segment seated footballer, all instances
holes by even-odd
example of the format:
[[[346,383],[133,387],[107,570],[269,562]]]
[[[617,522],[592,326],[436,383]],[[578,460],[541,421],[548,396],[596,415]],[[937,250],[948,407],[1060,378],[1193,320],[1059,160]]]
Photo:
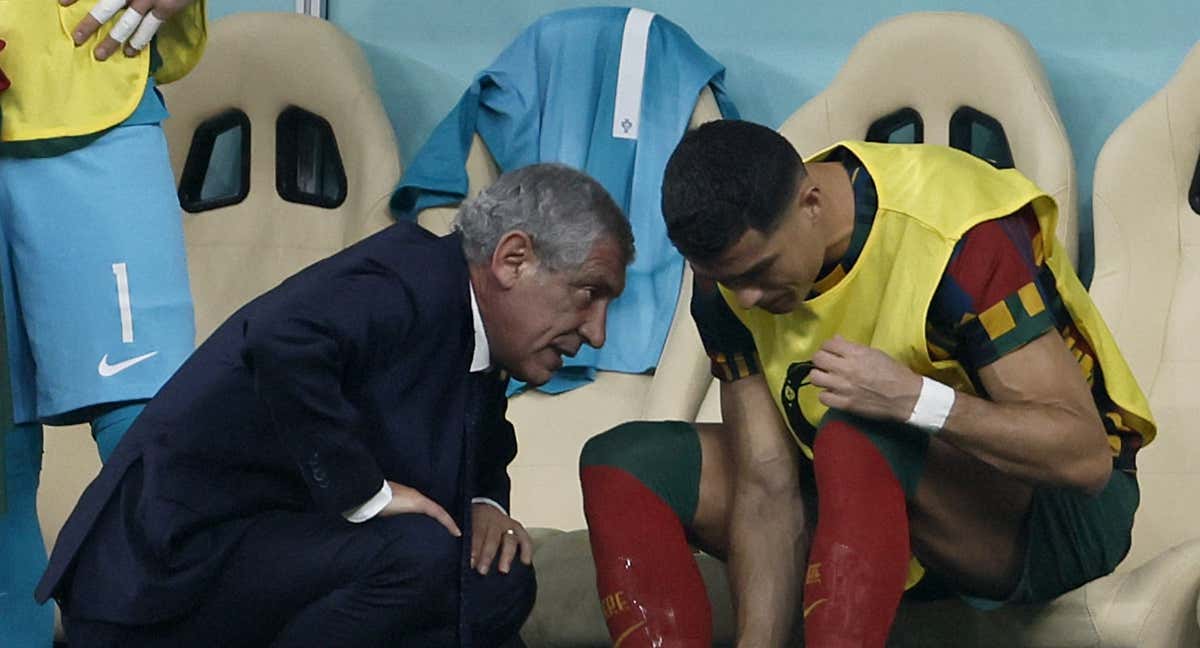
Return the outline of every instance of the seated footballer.
[[[1127,553],[1139,497],[1135,456],[1156,432],[1146,399],[1054,234],[1057,212],[1054,201],[1015,169],[999,169],[967,153],[943,146],[841,142],[803,162],[784,137],[766,127],[739,121],[716,121],[685,135],[667,165],[662,206],[670,238],[696,271],[692,310],[721,389],[722,424],[626,423],[589,441],[581,457],[581,476],[601,599],[628,602],[609,608],[609,631],[624,646],[709,646],[712,614],[687,541],[726,559],[736,607],[738,646],[784,646],[801,625],[808,648],[884,647],[902,596],[960,596],[980,607],[1044,602],[1111,572]]]

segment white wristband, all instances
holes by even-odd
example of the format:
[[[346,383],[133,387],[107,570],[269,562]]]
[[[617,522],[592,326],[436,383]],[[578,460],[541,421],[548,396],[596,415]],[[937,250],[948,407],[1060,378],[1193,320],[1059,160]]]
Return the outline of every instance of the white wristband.
[[[952,408],[956,398],[956,391],[949,386],[927,377],[922,377],[922,386],[920,394],[907,423],[933,433],[941,430]]]

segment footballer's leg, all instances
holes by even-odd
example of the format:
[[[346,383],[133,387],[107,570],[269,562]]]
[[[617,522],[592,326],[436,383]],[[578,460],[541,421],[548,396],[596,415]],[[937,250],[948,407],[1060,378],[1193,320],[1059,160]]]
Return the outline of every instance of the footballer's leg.
[[[1129,551],[1133,518],[1140,500],[1136,477],[1115,469],[1102,492],[1093,496],[1068,488],[1030,485],[1016,480],[951,445],[935,438],[930,444],[927,467],[910,506],[913,552],[945,588],[984,610],[1006,603],[1042,603],[1111,572]]]
[[[924,437],[906,433],[904,426],[891,426],[830,410],[818,428],[813,446],[813,467],[818,501],[815,532],[809,554],[803,597],[805,645],[826,648],[883,648],[907,581],[910,558],[906,499],[920,475],[925,448]]]
[[[646,646],[711,646],[712,637],[711,608],[688,540],[721,557],[727,550],[726,521],[731,485],[731,454],[723,449],[720,426],[677,422],[635,422],[621,425],[588,441],[581,456],[581,478],[602,607],[613,641],[628,648]]]
[[[193,346],[194,330],[180,212],[162,130],[156,124],[117,127],[85,147],[53,158],[15,160],[27,182],[10,185],[16,215],[10,226],[10,248],[23,321],[36,366],[37,419],[55,424],[90,422],[102,456],[106,458],[147,400],[186,358]],[[54,187],[46,186],[46,178],[54,178]]]
[[[0,620],[0,645],[50,648],[55,627],[53,604],[39,605],[32,598],[33,589],[48,561],[37,510],[37,497],[42,465],[43,431],[36,419],[35,365],[24,329],[11,260],[8,229],[13,220],[16,207],[10,198],[10,190],[22,182],[17,161],[0,157],[0,280],[3,286],[3,324],[0,328],[0,356],[6,365],[0,369]]]

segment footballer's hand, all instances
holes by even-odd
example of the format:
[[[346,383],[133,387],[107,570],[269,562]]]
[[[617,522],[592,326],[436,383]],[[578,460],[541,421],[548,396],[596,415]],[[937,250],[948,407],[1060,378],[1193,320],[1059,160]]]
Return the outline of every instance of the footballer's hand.
[[[808,377],[812,384],[823,389],[817,398],[826,406],[867,418],[879,420],[907,421],[920,394],[923,382],[921,376],[892,358],[882,351],[846,340],[839,335],[827,341],[812,357],[813,368]]]

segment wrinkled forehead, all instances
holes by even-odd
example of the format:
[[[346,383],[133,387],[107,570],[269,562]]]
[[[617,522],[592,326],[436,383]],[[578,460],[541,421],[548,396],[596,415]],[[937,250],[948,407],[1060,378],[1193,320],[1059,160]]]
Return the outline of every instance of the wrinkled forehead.
[[[625,282],[627,260],[618,243],[610,237],[603,237],[597,240],[585,261],[572,273],[571,283],[603,289],[614,297],[622,292]]]

